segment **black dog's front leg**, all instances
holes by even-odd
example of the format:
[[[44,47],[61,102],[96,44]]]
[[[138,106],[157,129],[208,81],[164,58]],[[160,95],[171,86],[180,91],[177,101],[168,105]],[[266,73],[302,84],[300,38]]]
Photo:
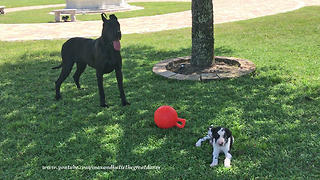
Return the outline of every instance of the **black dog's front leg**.
[[[105,97],[103,83],[103,73],[97,70],[96,73],[97,80],[98,84],[100,99],[100,106],[103,107],[108,107],[106,103],[105,102]]]
[[[130,105],[130,104],[126,99],[123,86],[123,77],[122,73],[121,68],[117,68],[115,69],[116,77],[118,84],[120,95],[121,101],[122,99],[122,104],[123,106]]]

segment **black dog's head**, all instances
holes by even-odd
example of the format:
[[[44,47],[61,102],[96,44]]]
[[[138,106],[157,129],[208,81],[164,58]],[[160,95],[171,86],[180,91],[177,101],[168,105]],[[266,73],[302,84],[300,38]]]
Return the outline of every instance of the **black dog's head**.
[[[119,51],[121,47],[120,44],[121,37],[120,24],[118,21],[117,17],[113,14],[109,16],[110,18],[111,19],[107,19],[107,15],[103,13],[102,12],[101,16],[104,23],[103,24],[102,37],[105,43],[107,43],[112,44],[115,50]]]
[[[217,127],[213,128],[212,125],[209,129],[210,132],[211,130],[213,141],[213,142],[220,146],[225,146],[228,141],[231,140],[231,146],[233,142],[232,141],[232,134],[230,130],[226,128],[221,127]]]

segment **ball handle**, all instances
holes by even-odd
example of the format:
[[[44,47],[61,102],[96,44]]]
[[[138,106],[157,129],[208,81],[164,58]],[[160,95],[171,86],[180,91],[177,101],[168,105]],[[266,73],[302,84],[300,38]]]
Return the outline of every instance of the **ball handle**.
[[[185,119],[182,119],[182,118],[177,118],[177,122],[176,125],[178,128],[184,128],[186,121]],[[179,123],[179,122],[181,122]],[[181,123],[181,124],[180,124]]]

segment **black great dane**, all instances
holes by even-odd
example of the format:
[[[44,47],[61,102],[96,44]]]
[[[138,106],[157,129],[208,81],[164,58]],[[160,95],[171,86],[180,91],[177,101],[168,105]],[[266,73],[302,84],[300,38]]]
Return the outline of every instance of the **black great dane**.
[[[81,89],[79,82],[79,79],[88,64],[91,67],[96,69],[96,75],[98,84],[100,99],[100,107],[108,107],[105,101],[105,95],[103,85],[103,74],[109,73],[115,70],[116,77],[120,93],[120,97],[122,101],[122,106],[130,105],[126,99],[123,87],[122,62],[122,58],[120,54],[120,44],[121,36],[120,25],[115,15],[110,15],[110,19],[107,19],[107,15],[103,13],[101,15],[103,22],[102,36],[95,40],[91,39],[83,38],[78,37],[70,39],[63,44],[61,52],[62,60],[62,64],[52,69],[57,69],[62,67],[61,73],[58,79],[55,83],[56,96],[54,97],[58,100],[62,99],[60,92],[60,87],[63,81],[67,78],[71,71],[74,64],[76,63],[77,69],[73,77],[78,89]]]

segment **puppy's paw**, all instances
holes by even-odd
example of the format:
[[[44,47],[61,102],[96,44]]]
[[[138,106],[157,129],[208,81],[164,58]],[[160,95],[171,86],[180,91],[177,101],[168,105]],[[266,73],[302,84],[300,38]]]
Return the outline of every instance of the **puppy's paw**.
[[[212,163],[211,162],[210,167],[214,167],[214,166],[218,165],[218,157],[214,157]]]
[[[210,167],[214,167],[214,166],[218,165],[218,162],[212,162],[210,165]]]
[[[212,147],[213,144],[213,141],[211,140],[210,139],[209,143]]]
[[[196,147],[200,147],[201,146],[201,142],[197,142],[195,145]]]
[[[228,159],[226,158],[224,162],[224,166],[227,168],[230,168],[231,167],[231,163],[230,159]]]

